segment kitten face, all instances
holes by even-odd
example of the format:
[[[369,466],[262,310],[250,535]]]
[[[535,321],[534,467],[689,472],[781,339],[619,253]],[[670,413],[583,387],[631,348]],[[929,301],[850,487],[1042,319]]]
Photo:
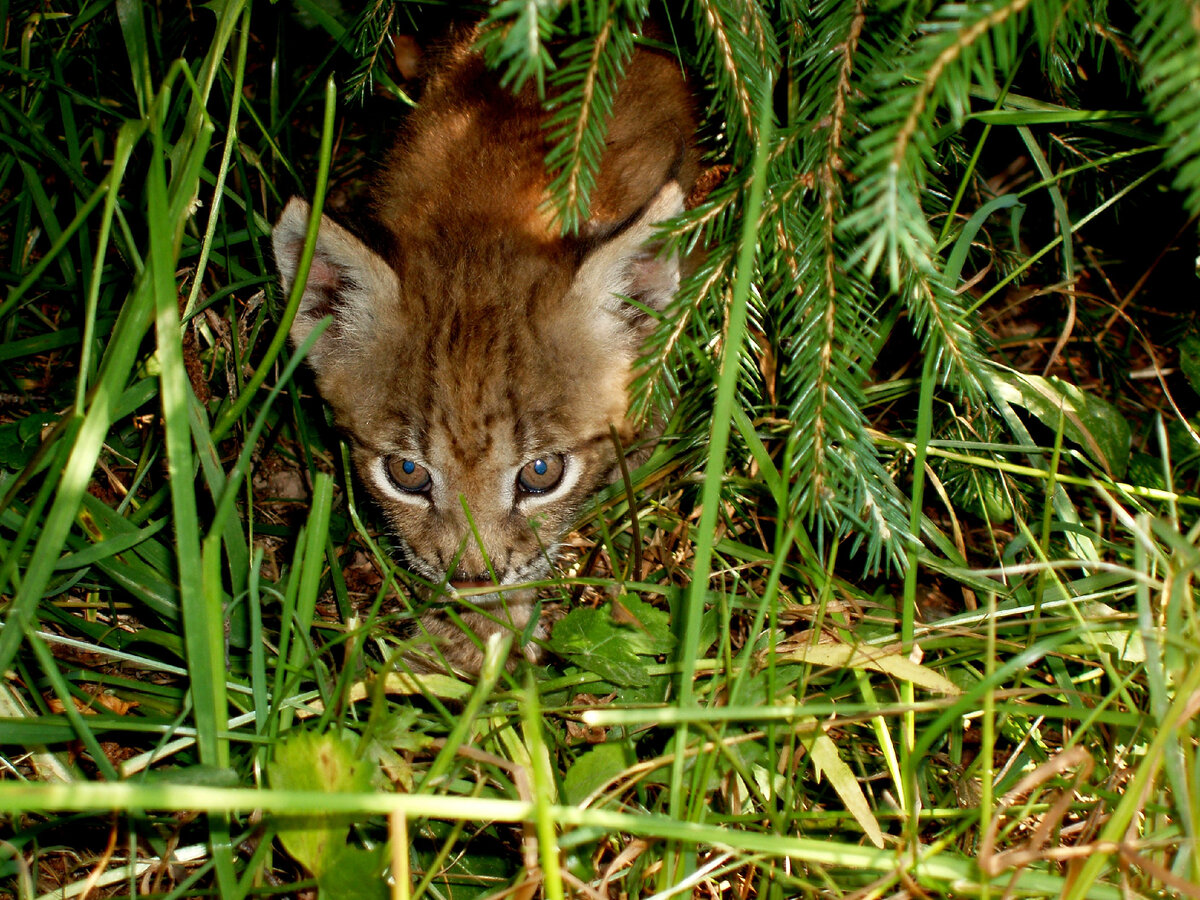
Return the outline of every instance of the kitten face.
[[[545,576],[557,540],[584,500],[606,476],[612,464],[611,423],[625,434],[626,388],[637,347],[636,328],[593,292],[611,287],[597,281],[597,264],[586,262],[577,270],[570,257],[526,250],[518,267],[511,247],[464,248],[457,262],[413,266],[413,258],[435,252],[429,247],[408,248],[401,276],[360,245],[355,259],[322,246],[327,234],[353,241],[337,224],[323,222],[318,253],[341,284],[324,289],[343,296],[363,293],[362,321],[353,321],[345,305],[337,309],[332,327],[311,357],[320,390],[350,440],[357,471],[404,542],[410,566],[431,581],[490,582],[489,568],[506,584]],[[303,230],[307,208],[293,201],[275,233]],[[467,519],[468,509],[479,537],[477,542]],[[638,234],[625,238],[636,250]]]
[[[611,197],[577,237],[562,238],[545,213],[542,114],[538,104],[475,82],[488,77],[474,56],[458,56],[467,74],[439,74],[381,183],[377,205],[387,233],[378,254],[332,220],[323,217],[292,339],[298,345],[326,315],[333,321],[308,354],[318,387],[351,445],[355,469],[397,534],[408,566],[432,584],[462,588],[517,584],[544,578],[551,570],[559,540],[591,493],[609,477],[615,459],[610,430],[631,441],[627,389],[648,321],[639,306],[663,310],[678,288],[678,260],[657,250],[654,226],[683,210],[683,187],[674,176],[646,191],[643,138],[604,158],[617,164],[598,194]],[[272,236],[285,290],[294,282],[309,214],[308,204],[292,199]],[[529,620],[531,594],[506,591],[472,596],[472,602],[519,631]],[[425,629],[446,638],[451,663],[477,669],[480,653],[444,614],[424,618]],[[681,171],[679,145],[669,141],[646,156],[662,171]],[[477,639],[504,625],[470,612],[463,617]],[[612,183],[636,174],[625,197]]]

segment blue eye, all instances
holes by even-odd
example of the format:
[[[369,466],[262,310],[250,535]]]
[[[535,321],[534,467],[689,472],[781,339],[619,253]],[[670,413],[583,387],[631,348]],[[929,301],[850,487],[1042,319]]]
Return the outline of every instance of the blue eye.
[[[393,457],[386,461],[386,470],[393,484],[399,489],[408,493],[427,493],[431,486],[431,478],[427,468],[410,459]]]
[[[545,460],[541,459],[538,459],[533,462],[532,467],[534,472],[539,475],[543,475],[548,471],[548,466]]]

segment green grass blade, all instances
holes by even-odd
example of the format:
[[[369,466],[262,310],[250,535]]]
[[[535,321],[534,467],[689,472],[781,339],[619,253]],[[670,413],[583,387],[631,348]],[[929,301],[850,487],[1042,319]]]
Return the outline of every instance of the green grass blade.
[[[216,788],[212,787],[85,783],[65,786],[0,783],[0,812],[177,808],[217,811],[248,811],[260,809],[279,815],[293,814],[366,813],[477,821],[530,822],[534,804],[517,800],[379,792],[367,793]],[[734,849],[740,852],[762,853],[778,859],[803,860],[815,865],[882,874],[895,873],[896,855],[892,848],[877,849],[820,837],[759,833],[717,825],[690,823],[659,814],[553,806],[548,814],[559,825]],[[946,885],[950,896],[956,885],[977,885],[980,878],[975,859],[947,853],[928,853],[909,871],[913,877]],[[1065,878],[1044,871],[1026,870],[1018,875],[1017,885],[1025,896],[1062,897],[1069,886]],[[1073,894],[1095,900],[1123,900],[1121,888],[1079,878],[1072,880]],[[1004,873],[992,883],[1002,891],[1012,880],[1011,873]],[[1199,667],[1192,680],[1200,680]]]
[[[285,345],[306,285],[328,185],[329,169],[334,131],[334,114],[336,107],[336,88],[332,78],[327,81],[325,89],[325,110],[315,186],[304,248],[298,261],[295,279],[287,305],[270,344],[250,381],[245,385],[236,401],[220,415],[213,429],[214,440],[218,440],[225,436],[250,405],[259,387],[263,384],[273,368],[274,362]]]
[[[103,183],[108,186],[96,240],[95,259],[85,301],[84,320],[84,331],[81,343],[80,374],[77,380],[75,406],[77,415],[84,415],[88,390],[95,376],[94,347],[97,329],[97,313],[102,280],[113,218],[116,212],[119,192],[115,187],[122,183],[135,146],[145,132],[145,124],[140,121],[127,121],[121,125],[114,147],[112,166]]]
[[[691,584],[683,611],[678,701],[684,707],[694,704],[693,684],[704,604],[707,593],[710,567],[738,376],[741,349],[745,336],[748,300],[757,246],[758,216],[748,215],[744,220],[737,272],[729,313],[705,470]],[[757,143],[746,207],[749,211],[761,209],[765,187],[766,165],[773,121],[769,78],[760,102]],[[689,800],[682,787],[688,728],[684,726],[676,730],[675,740],[677,751],[671,774],[670,814],[681,818]],[[684,874],[676,868],[680,860],[666,868],[672,879]]]
[[[151,220],[167,226],[151,228],[148,277],[154,300],[162,404],[176,543],[181,608],[190,669],[193,677],[192,693],[195,706],[201,758],[206,764],[221,767],[228,764],[228,747],[219,735],[225,728],[224,680],[218,676],[223,672],[223,638],[213,643],[213,627],[223,637],[223,613],[218,599],[214,610],[205,589],[204,575],[211,575],[211,566],[202,566],[201,543],[195,489],[195,475],[189,418],[192,393],[184,365],[175,274],[176,253],[171,236],[181,230],[170,217],[164,143],[159,115],[168,95],[160,94],[151,112],[151,140],[154,148],[148,181],[148,213]]]
[[[239,140],[238,122],[241,106],[245,70],[250,34],[251,5],[247,2],[242,15],[241,36],[233,69],[234,82],[229,94],[231,101],[225,140],[221,158],[218,168],[201,252],[192,281],[192,287],[183,314],[185,321],[194,313],[198,299],[217,226],[220,219],[226,180],[233,151]]]

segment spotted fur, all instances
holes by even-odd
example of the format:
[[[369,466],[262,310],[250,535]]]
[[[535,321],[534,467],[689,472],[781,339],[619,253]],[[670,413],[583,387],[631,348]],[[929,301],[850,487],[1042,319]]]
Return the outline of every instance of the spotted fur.
[[[655,225],[681,211],[698,169],[691,101],[675,59],[638,49],[618,95],[589,218],[577,235],[563,237],[551,216],[546,190],[544,112],[531,90],[515,96],[499,86],[465,39],[451,44],[435,64],[418,108],[375,185],[376,251],[330,218],[322,219],[303,299],[290,336],[298,345],[326,315],[333,319],[308,356],[318,387],[350,445],[358,476],[385,512],[411,569],[435,586],[524,583],[550,574],[559,540],[592,492],[609,477],[614,464],[610,425],[629,442],[628,387],[647,321],[638,305],[662,310],[678,288],[679,260],[654,246]],[[463,635],[443,608],[425,615],[421,624],[451,664],[470,671],[481,663],[477,643],[502,627],[521,631],[531,618],[532,592],[507,590],[470,597],[486,614],[461,612],[472,635]],[[294,197],[275,226],[274,247],[284,289],[291,289],[303,243],[310,207]],[[522,492],[517,475],[527,463],[551,455],[564,461],[563,477],[551,492]],[[387,467],[406,459],[430,473],[427,492],[402,491]]]

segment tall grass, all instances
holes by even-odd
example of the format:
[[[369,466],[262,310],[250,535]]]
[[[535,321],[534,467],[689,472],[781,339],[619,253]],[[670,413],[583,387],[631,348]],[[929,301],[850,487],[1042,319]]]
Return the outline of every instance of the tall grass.
[[[1195,308],[1182,304],[1173,322],[1159,316],[1178,280],[1193,225],[1171,199],[1156,132],[1123,112],[1011,93],[984,97],[957,139],[943,135],[952,192],[937,248],[998,363],[978,396],[952,394],[888,314],[878,325],[879,358],[861,392],[882,466],[903,490],[915,543],[893,570],[863,569],[869,549],[847,532],[817,531],[794,504],[800,448],[795,423],[770,394],[795,323],[764,321],[752,264],[767,240],[745,216],[720,340],[679,339],[690,369],[715,384],[716,412],[696,413],[711,384],[684,398],[651,461],[602,493],[571,540],[577,552],[543,596],[572,610],[552,637],[552,663],[510,672],[496,643],[478,680],[406,674],[397,663],[419,597],[348,477],[345,455],[283,334],[297,302],[277,292],[268,252],[269,224],[292,192],[352,211],[354,186],[407,107],[387,80],[361,103],[335,93],[367,54],[340,13],[319,2],[178,7],[69,0],[57,8],[7,9],[0,101],[0,332],[0,891],[17,896],[254,896],[319,890],[325,897],[606,896],[1195,896],[1198,892],[1195,700],[1200,682],[1193,586],[1198,565]],[[749,176],[739,208],[757,210],[777,136],[750,121],[722,159]],[[1068,325],[1027,305],[1039,286],[1068,309]],[[762,93],[766,124],[797,87]],[[1107,76],[1137,102],[1133,74]]]

